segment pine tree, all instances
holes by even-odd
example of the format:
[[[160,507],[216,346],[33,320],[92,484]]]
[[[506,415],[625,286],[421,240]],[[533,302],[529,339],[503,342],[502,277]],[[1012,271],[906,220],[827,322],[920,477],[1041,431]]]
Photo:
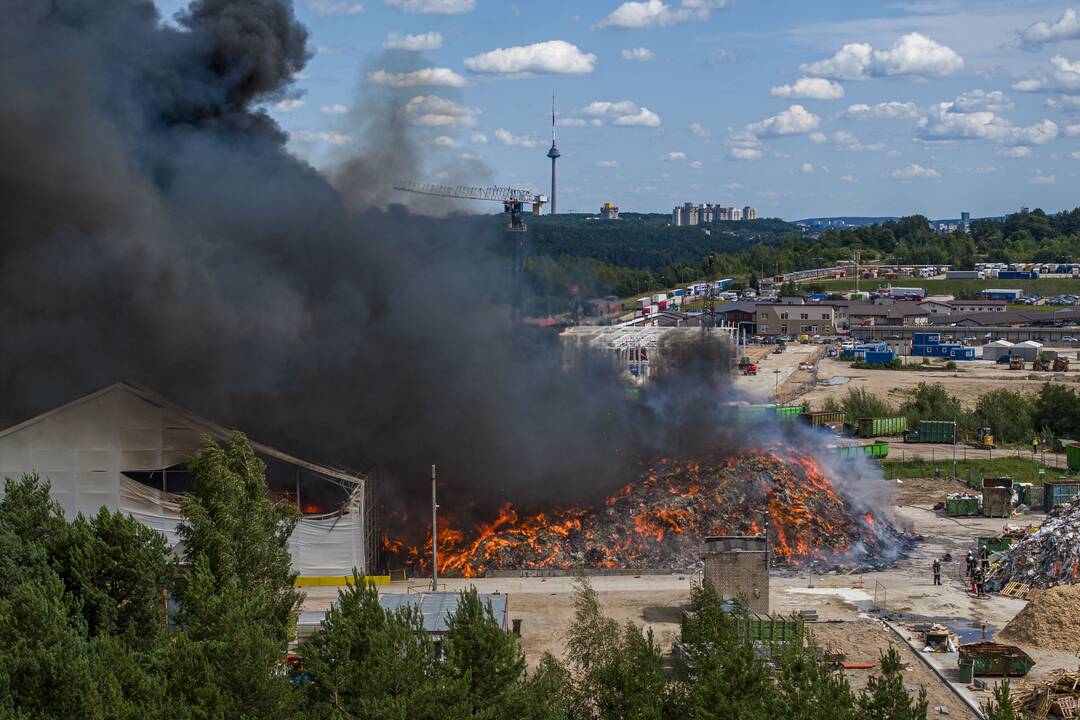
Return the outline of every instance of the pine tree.
[[[881,677],[870,677],[868,685],[859,698],[858,707],[862,717],[868,720],[926,720],[928,708],[925,688],[921,688],[918,698],[913,700],[904,687],[900,656],[894,647],[890,646],[889,650],[881,656]]]
[[[1029,714],[1014,709],[1009,679],[1005,679],[994,687],[993,698],[981,706],[987,720],[1024,720]]]
[[[381,608],[375,587],[354,574],[352,586],[339,592],[338,600],[326,614],[321,631],[300,648],[306,671],[314,680],[304,685],[306,714],[312,717],[348,718],[353,717],[368,720],[420,720],[467,717],[467,688],[441,666],[434,643],[425,630],[421,615],[412,605],[392,612]]]
[[[475,588],[462,592],[458,604],[448,621],[448,630],[443,640],[446,670],[460,679],[468,690],[468,699],[475,712],[484,715],[503,705],[520,684],[525,668],[525,660],[515,636],[498,625],[490,605],[482,602]]]
[[[800,636],[786,643],[777,657],[776,684],[777,703],[780,715],[788,720],[848,720],[855,717],[855,700],[849,684],[843,675],[835,672],[818,658],[819,649],[811,637],[805,644]]]
[[[205,447],[187,463],[193,475],[193,490],[180,501],[185,520],[178,526],[190,570],[177,592],[180,608],[175,619],[185,632],[171,636],[157,658],[168,675],[169,701],[178,716],[275,717],[289,713],[295,695],[281,668],[302,595],[293,588],[295,577],[287,544],[298,519],[293,509],[270,500],[264,466],[242,434],[236,433],[224,449],[208,438]]]

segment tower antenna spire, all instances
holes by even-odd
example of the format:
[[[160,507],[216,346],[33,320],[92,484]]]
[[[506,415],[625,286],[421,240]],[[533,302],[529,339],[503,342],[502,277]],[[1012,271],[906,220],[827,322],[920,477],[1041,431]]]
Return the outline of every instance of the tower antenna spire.
[[[555,96],[553,93],[552,100],[552,142],[551,147],[547,155],[551,160],[551,181],[550,212],[553,216],[557,211],[556,180],[556,161],[561,155],[556,144],[556,121]]]

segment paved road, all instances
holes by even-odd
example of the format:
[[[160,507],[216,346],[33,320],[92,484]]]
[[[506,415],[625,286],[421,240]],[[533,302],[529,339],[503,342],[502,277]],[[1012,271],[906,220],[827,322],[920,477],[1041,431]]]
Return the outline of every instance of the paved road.
[[[770,402],[774,400],[776,389],[783,386],[789,380],[798,379],[800,375],[809,380],[810,372],[798,370],[800,362],[815,361],[817,355],[821,353],[823,345],[811,345],[792,344],[787,346],[782,355],[775,355],[770,351],[776,347],[764,346],[770,348],[759,362],[760,368],[757,376],[736,376],[735,386],[749,398],[757,402]],[[764,348],[751,346],[751,357],[757,357]]]

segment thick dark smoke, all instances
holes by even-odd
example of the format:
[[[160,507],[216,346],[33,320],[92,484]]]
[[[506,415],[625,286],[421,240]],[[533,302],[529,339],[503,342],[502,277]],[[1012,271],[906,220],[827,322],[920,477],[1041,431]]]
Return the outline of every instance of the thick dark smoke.
[[[287,96],[294,76],[308,58],[306,30],[296,21],[289,0],[196,0],[171,24],[164,24],[149,0],[1,0],[4,22],[0,26],[0,311],[2,419],[11,423],[124,378],[144,384],[185,406],[320,462],[378,471],[391,496],[424,502],[421,486],[432,462],[453,492],[443,506],[492,505],[505,500],[564,502],[598,491],[640,456],[660,454],[673,437],[684,447],[711,435],[718,390],[714,382],[722,358],[716,352],[698,353],[696,372],[661,380],[647,404],[630,401],[608,358],[586,357],[568,374],[557,339],[515,330],[506,307],[490,298],[506,298],[509,273],[498,232],[486,238],[455,231],[451,221],[421,217],[399,206],[379,209],[387,188],[417,155],[399,124],[376,102],[354,110],[379,152],[344,160],[332,181],[286,151],[284,133],[256,104]]]

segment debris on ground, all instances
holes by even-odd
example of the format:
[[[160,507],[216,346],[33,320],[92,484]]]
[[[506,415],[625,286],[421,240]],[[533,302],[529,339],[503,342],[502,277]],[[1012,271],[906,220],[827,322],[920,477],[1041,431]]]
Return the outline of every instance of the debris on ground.
[[[1027,684],[1014,688],[1012,694],[1014,710],[1018,713],[1030,713],[1036,718],[1058,717],[1071,719],[1080,716],[1080,672],[1069,672],[1062,670],[1054,670],[1048,680],[1039,683]]]
[[[1040,648],[1070,651],[1076,651],[1080,646],[1080,585],[1065,585],[1042,591],[1023,608],[998,634],[999,638]]]
[[[1002,553],[1001,559],[992,570],[989,579],[990,588],[1001,589],[1010,581],[1041,589],[1080,582],[1080,503],[1062,505],[1048,515],[1043,523]]]

